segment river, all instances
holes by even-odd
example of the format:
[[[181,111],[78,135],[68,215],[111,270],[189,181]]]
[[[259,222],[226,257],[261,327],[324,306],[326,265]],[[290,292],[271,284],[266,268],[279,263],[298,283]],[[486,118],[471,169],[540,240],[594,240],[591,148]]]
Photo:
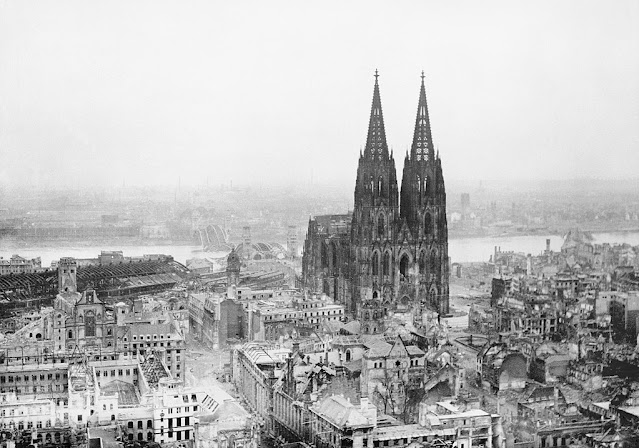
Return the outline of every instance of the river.
[[[209,257],[215,258],[225,256],[226,252],[202,252],[200,246],[182,245],[157,245],[153,246],[133,245],[104,245],[72,246],[67,244],[59,247],[47,246],[40,247],[36,246],[27,248],[7,245],[0,240],[0,257],[9,258],[13,253],[28,258],[41,257],[43,267],[49,267],[52,261],[66,256],[78,258],[96,258],[102,250],[122,250],[125,256],[140,256],[144,254],[168,254],[173,256],[178,262],[185,263],[187,259]],[[455,238],[449,240],[449,255],[452,262],[467,262],[488,261],[493,252],[495,246],[500,246],[502,251],[522,252],[537,255],[544,251],[547,238],[551,240],[551,250],[559,251],[563,242],[562,238],[556,235],[533,235],[531,236],[504,236],[473,238]],[[627,243],[634,246],[639,245],[639,231],[627,232],[593,233],[594,243],[605,243],[616,244]]]
[[[472,238],[463,238],[449,239],[449,255],[452,262],[466,262],[487,261],[494,252],[494,246],[501,247],[502,251],[522,252],[527,254],[538,255],[545,250],[546,239],[550,239],[550,249],[556,252],[560,251],[563,241],[562,237],[555,235],[529,235],[527,236],[503,236]],[[600,244],[604,243],[617,244],[627,243],[633,246],[639,245],[639,232],[633,231],[631,232],[621,232],[593,233],[594,243]]]

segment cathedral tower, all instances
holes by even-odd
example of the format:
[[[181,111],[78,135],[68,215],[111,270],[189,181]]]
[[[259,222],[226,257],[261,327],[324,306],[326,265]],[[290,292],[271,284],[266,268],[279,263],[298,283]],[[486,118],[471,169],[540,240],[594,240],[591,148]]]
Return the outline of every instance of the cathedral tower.
[[[394,266],[393,242],[395,238],[396,224],[399,218],[398,190],[395,164],[392,152],[388,150],[382,110],[377,71],[376,70],[372,105],[370,115],[367,139],[365,148],[359,159],[354,197],[354,208],[351,231],[351,258],[354,262],[354,276],[352,297],[356,304],[357,312],[363,331],[373,333],[383,331],[383,304],[392,298]]]
[[[449,313],[448,294],[448,238],[446,214],[446,198],[444,181],[439,154],[435,154],[425,90],[423,71],[413,139],[410,154],[406,155],[403,172],[401,194],[401,216],[403,224],[409,229],[414,245],[415,274],[418,287],[417,295],[423,304],[444,314]]]
[[[366,144],[359,157],[352,215],[336,215],[316,216],[309,221],[302,262],[302,276],[305,286],[315,292],[322,291],[344,304],[348,312],[360,322],[362,333],[382,333],[385,329],[385,321],[391,312],[412,313],[416,322],[421,322],[424,308],[435,310],[441,315],[449,314],[448,286],[448,238],[446,214],[446,196],[441,161],[434,147],[427,104],[423,72],[411,150],[405,157],[400,196],[394,158],[387,144],[377,72],[376,73]]]

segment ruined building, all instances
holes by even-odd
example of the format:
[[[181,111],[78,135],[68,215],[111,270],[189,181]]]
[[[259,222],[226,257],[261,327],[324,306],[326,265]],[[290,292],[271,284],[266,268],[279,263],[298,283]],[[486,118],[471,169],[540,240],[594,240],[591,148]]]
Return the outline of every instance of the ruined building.
[[[347,310],[359,319],[364,333],[384,332],[384,320],[390,311],[418,311],[424,308],[431,308],[442,314],[449,313],[448,278],[448,235],[446,215],[446,196],[441,161],[434,148],[427,105],[423,73],[411,151],[406,153],[400,190],[397,179],[394,157],[387,144],[383,118],[378,78],[376,72],[372,106],[365,149],[359,159],[352,215],[317,216],[309,221],[303,256],[303,280],[306,288],[327,294],[346,306]]]

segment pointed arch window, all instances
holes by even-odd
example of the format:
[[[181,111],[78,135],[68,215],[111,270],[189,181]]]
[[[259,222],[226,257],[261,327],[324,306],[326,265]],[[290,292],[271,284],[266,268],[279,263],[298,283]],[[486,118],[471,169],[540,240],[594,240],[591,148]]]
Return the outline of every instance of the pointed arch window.
[[[437,264],[437,256],[435,251],[432,251],[430,255],[430,259],[429,268],[430,272],[432,273],[436,272]]]
[[[425,235],[432,235],[433,233],[433,226],[432,215],[428,212],[426,212],[424,216],[424,231]]]
[[[328,253],[326,244],[322,242],[321,245],[321,267],[323,268],[327,268],[328,266]]]
[[[377,228],[378,238],[383,239],[385,238],[385,219],[384,215],[379,215],[378,217]]]
[[[421,178],[418,174],[417,177],[417,188],[420,193],[422,190]]]
[[[372,275],[375,276],[379,274],[379,257],[377,252],[375,252],[373,253],[372,262]]]
[[[400,258],[400,272],[401,276],[406,277],[408,277],[409,269],[409,265],[410,261],[408,256],[409,255],[405,254]]]
[[[418,262],[419,266],[419,270],[420,274],[424,274],[426,270],[426,256],[424,252],[425,251],[421,251],[419,256],[419,260]]]
[[[378,193],[381,197],[383,190],[384,185],[383,181],[383,178],[380,176],[378,180]]]
[[[383,267],[383,275],[388,275],[390,274],[391,254],[387,251],[384,256]]]
[[[86,316],[85,325],[85,336],[89,337],[93,337],[96,336],[96,325],[95,316],[92,312],[88,312]]]
[[[332,268],[334,275],[337,275],[339,271],[338,256],[338,252],[336,243],[331,246],[332,252]]]

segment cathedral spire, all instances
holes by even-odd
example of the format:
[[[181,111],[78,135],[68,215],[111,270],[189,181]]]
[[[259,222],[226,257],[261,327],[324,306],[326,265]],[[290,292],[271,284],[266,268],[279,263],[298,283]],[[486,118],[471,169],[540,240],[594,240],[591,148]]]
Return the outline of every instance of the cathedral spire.
[[[379,75],[377,70],[375,70],[375,81],[373,98],[369,123],[367,139],[364,155],[366,158],[379,160],[388,158],[388,149],[385,132],[379,88],[378,79]]]
[[[434,148],[432,140],[428,110],[426,97],[424,80],[425,76],[422,70],[421,79],[422,79],[421,84],[417,115],[416,120],[413,141],[411,149],[411,159],[419,161],[422,160],[434,160]]]

